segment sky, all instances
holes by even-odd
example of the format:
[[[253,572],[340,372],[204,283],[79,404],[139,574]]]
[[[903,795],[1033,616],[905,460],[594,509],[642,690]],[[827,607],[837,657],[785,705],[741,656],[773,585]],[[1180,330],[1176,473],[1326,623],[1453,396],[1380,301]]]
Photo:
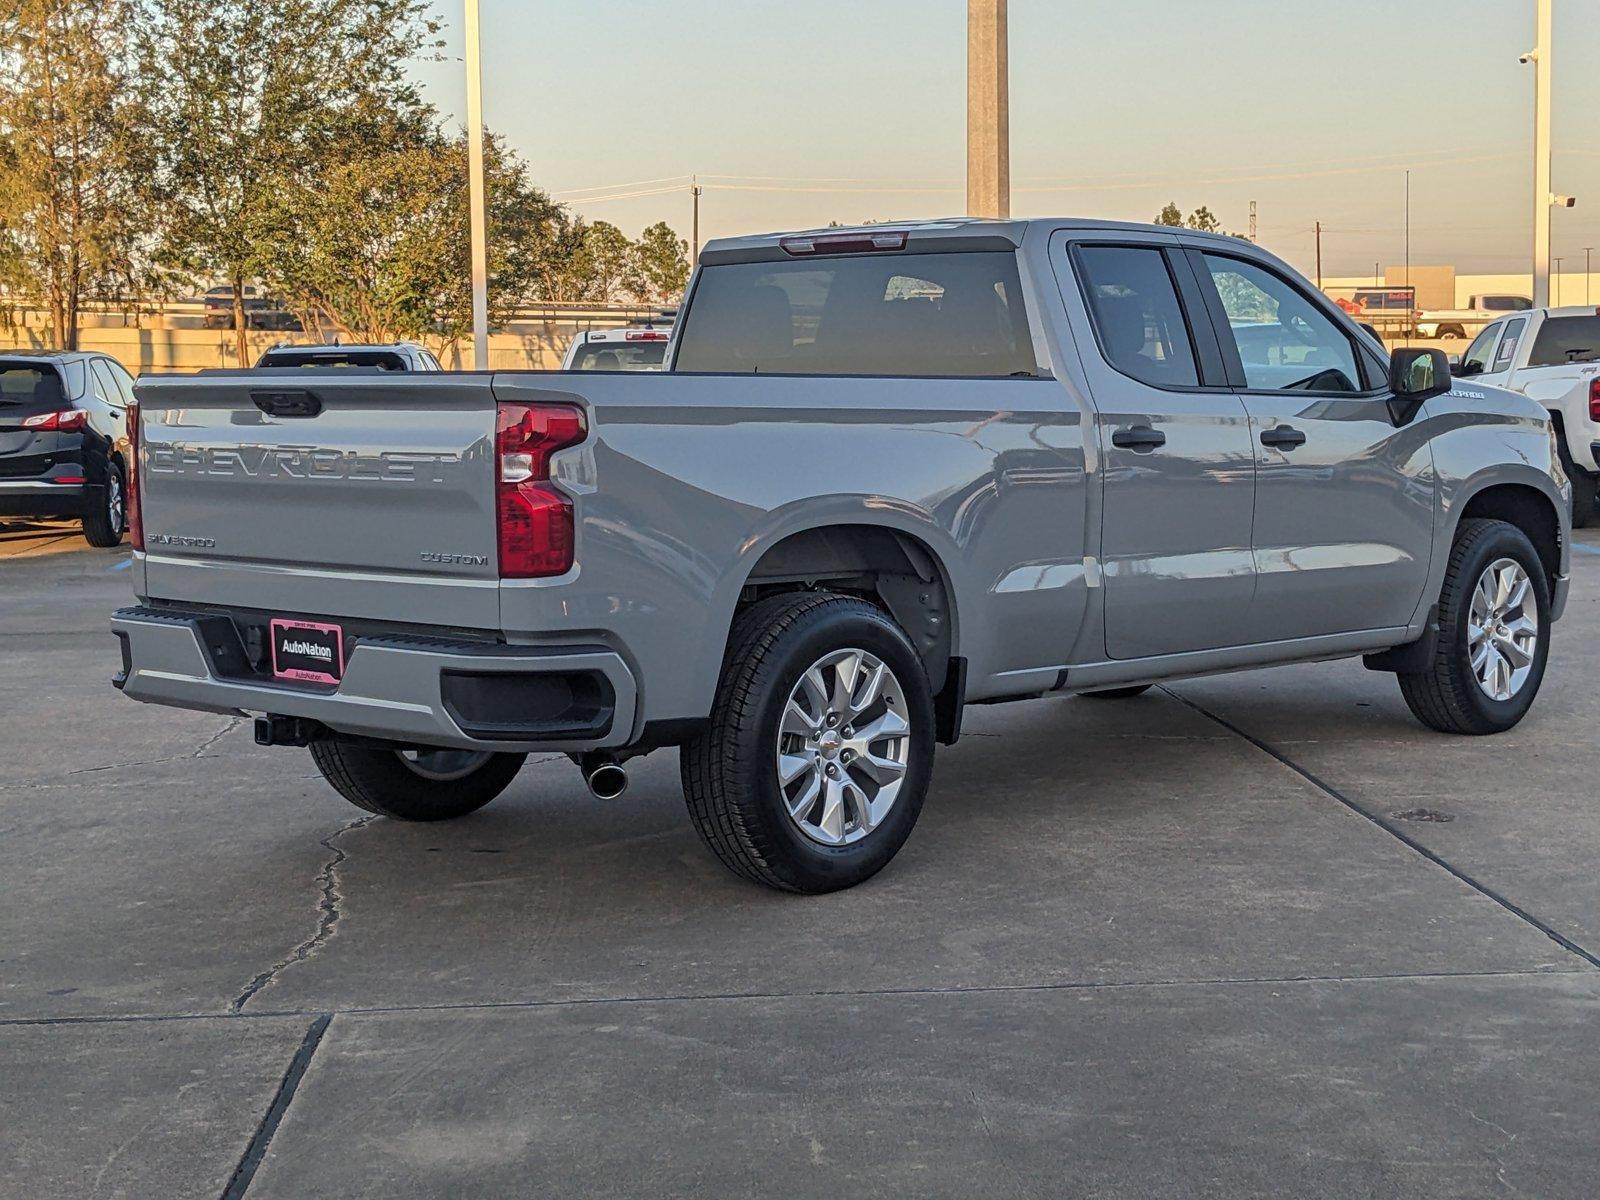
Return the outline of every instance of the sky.
[[[1321,220],[1325,276],[1370,274],[1375,262],[1400,265],[1405,255],[1405,169],[1411,168],[1410,253],[1412,264],[1453,263],[1463,274],[1527,271],[1531,244],[1532,68],[1516,61],[1532,45],[1534,0],[1010,0],[1012,214],[1150,220],[1169,199],[1186,212],[1206,204],[1230,231],[1245,232],[1250,200],[1258,201],[1258,240],[1309,274],[1314,270],[1314,223]],[[701,178],[701,237],[957,214],[965,204],[965,0],[482,0],[485,121],[521,154],[537,184],[587,218],[609,220],[632,234],[659,219],[690,235],[689,175]],[[1554,212],[1552,253],[1581,272],[1584,246],[1600,247],[1600,49],[1600,0],[1554,0],[1554,190],[1579,196],[1578,207]],[[412,65],[430,100],[459,122],[464,110],[460,0],[434,0],[446,28],[443,60]]]

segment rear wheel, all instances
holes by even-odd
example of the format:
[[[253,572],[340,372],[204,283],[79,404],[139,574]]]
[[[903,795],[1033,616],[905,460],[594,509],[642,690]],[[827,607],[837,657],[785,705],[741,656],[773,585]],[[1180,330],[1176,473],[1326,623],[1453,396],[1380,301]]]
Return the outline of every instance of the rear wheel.
[[[1102,689],[1078,693],[1081,697],[1097,699],[1123,699],[1136,697],[1145,693],[1153,685],[1148,684]]]
[[[102,496],[85,513],[82,521],[84,537],[91,546],[103,548],[114,547],[122,541],[125,524],[125,494],[122,470],[117,463],[108,463]]]
[[[1528,711],[1539,689],[1547,661],[1550,629],[1548,585],[1542,561],[1524,532],[1505,521],[1470,518],[1460,523],[1438,603],[1438,632],[1433,661],[1424,671],[1398,674],[1402,694],[1415,717],[1442,733],[1481,734],[1501,732],[1515,726]]]
[[[898,852],[917,820],[929,782],[934,748],[932,698],[921,662],[903,631],[883,611],[864,601],[840,595],[801,593],[768,598],[740,614],[733,627],[709,726],[681,755],[683,785],[689,812],[704,842],[728,868],[745,877],[787,891],[818,893],[850,887],[874,875]]]
[[[346,799],[371,813],[406,821],[439,821],[463,816],[486,805],[506,788],[523,765],[526,755],[437,748],[402,751],[322,740],[310,746],[312,758],[324,778]]]

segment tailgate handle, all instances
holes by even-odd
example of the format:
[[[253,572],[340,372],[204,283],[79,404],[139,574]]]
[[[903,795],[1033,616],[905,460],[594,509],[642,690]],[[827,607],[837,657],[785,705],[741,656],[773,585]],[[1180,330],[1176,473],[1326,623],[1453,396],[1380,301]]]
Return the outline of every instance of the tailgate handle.
[[[287,418],[308,418],[317,416],[322,410],[322,402],[314,393],[303,390],[279,390],[275,391],[251,391],[250,396],[252,401],[259,410],[268,415]]]

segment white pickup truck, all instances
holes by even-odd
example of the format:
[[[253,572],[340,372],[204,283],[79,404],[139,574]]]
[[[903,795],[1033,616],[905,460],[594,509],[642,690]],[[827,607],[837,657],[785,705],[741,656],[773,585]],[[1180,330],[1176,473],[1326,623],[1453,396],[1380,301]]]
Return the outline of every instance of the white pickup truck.
[[[1523,393],[1549,409],[1558,438],[1563,467],[1572,483],[1572,524],[1580,528],[1594,517],[1600,473],[1600,309],[1583,305],[1555,308],[1540,308],[1507,314],[1487,325],[1476,337],[1453,370],[1457,376]]]
[[[1470,296],[1466,308],[1441,310],[1424,310],[1418,314],[1415,328],[1418,338],[1465,339],[1470,331],[1502,315],[1530,310],[1532,303],[1528,297],[1511,294],[1484,294]]]

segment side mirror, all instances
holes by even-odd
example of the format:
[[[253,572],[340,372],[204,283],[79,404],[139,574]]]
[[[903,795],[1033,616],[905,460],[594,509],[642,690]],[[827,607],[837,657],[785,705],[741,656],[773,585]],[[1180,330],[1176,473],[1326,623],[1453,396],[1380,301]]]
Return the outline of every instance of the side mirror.
[[[1398,426],[1407,423],[1414,418],[1422,403],[1431,397],[1449,392],[1451,384],[1451,372],[1448,360],[1443,350],[1423,348],[1401,348],[1391,354],[1388,384],[1393,396],[1388,402],[1393,420]]]

